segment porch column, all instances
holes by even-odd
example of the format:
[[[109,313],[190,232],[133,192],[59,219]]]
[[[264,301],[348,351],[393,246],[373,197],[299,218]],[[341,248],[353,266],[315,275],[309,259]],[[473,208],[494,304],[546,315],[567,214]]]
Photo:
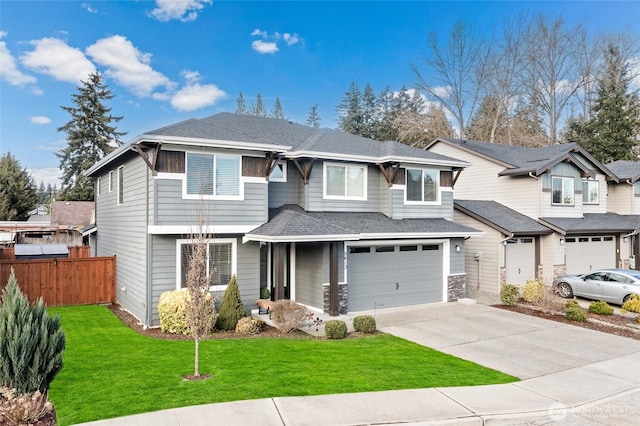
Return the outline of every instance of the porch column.
[[[274,295],[273,300],[275,301],[285,299],[284,283],[285,277],[285,264],[286,248],[285,244],[279,243],[272,244],[273,252],[273,277]]]
[[[338,272],[339,256],[339,246],[337,242],[330,242],[330,251],[329,255],[330,259],[330,269],[329,302],[329,316],[339,316],[339,305],[338,284],[339,276]]]

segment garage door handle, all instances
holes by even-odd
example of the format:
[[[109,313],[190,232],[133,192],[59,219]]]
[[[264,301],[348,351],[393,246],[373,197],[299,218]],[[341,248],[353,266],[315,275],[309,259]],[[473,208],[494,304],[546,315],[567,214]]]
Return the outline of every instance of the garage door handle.
[[[518,269],[518,273],[520,276],[521,272],[521,270],[519,267]]]
[[[400,289],[399,288],[399,283],[396,282],[395,284],[396,286],[396,290]]]

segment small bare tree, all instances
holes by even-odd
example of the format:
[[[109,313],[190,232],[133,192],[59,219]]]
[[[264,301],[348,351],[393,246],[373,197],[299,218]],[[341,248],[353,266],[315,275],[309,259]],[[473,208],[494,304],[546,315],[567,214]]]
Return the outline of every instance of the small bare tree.
[[[209,291],[211,276],[207,269],[208,254],[208,247],[210,236],[206,231],[206,223],[205,216],[201,210],[199,214],[199,222],[196,230],[191,237],[192,242],[188,254],[188,260],[186,277],[187,289],[189,295],[186,309],[187,315],[187,320],[190,330],[190,334],[195,343],[194,377],[200,377],[199,364],[199,343],[213,329],[216,319],[214,300]]]

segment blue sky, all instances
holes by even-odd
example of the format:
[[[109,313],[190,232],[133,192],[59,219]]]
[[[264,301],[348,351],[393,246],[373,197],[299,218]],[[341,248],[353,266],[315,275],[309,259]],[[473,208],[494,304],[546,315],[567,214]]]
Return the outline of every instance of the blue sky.
[[[55,131],[70,118],[59,106],[69,106],[79,80],[94,70],[100,71],[115,96],[108,104],[114,115],[124,116],[117,129],[127,132],[124,142],[146,131],[193,117],[197,118],[237,108],[235,99],[241,91],[249,107],[259,92],[269,110],[278,95],[287,117],[303,124],[312,106],[318,104],[323,127],[336,127],[336,107],[353,79],[362,88],[367,82],[378,92],[388,85],[393,91],[416,82],[409,65],[420,62],[429,32],[435,31],[445,36],[458,18],[470,23],[477,33],[488,35],[517,14],[563,16],[569,25],[582,20],[591,33],[626,31],[639,36],[640,2],[484,2],[440,1],[386,2],[230,1],[184,0],[135,1],[0,1],[0,155],[10,151],[32,174],[37,182],[54,183],[60,163],[54,153],[65,146],[65,134]]]

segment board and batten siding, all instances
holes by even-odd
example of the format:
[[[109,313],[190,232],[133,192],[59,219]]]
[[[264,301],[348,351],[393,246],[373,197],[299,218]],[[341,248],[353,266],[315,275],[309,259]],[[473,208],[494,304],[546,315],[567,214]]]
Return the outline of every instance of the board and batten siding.
[[[154,224],[162,226],[173,225],[196,225],[199,220],[200,211],[204,209],[204,214],[209,222],[216,226],[233,225],[250,225],[266,223],[268,218],[267,195],[267,183],[244,182],[240,180],[244,187],[244,200],[214,200],[182,199],[183,179],[160,178],[156,180],[156,207]]]
[[[438,203],[428,204],[405,204],[405,185],[396,185],[391,189],[392,205],[391,209],[392,219],[423,218],[444,218],[449,220],[453,220],[453,202],[454,192],[447,188],[440,188],[440,199]]]
[[[98,228],[98,236],[96,252],[98,256],[116,256],[116,298],[120,304],[139,319],[144,320],[146,316],[147,251],[147,216],[149,195],[148,191],[149,171],[146,165],[139,157],[135,156],[122,164],[116,164],[113,169],[115,184],[111,193],[109,192],[108,181],[109,169],[101,176],[102,192],[96,198],[96,224]],[[123,164],[124,181],[123,203],[118,205],[118,188],[117,169]]]
[[[323,244],[311,244],[299,243],[294,247],[296,248],[295,281],[295,300],[300,303],[321,309],[323,309],[323,285],[324,271]]]
[[[153,310],[152,315],[152,325],[159,325],[159,318],[157,310],[157,304],[162,293],[177,290],[177,240],[189,238],[185,236],[173,235],[154,235],[152,239],[153,256],[151,269]],[[247,310],[255,308],[255,302],[259,297],[259,244],[254,242],[242,243],[242,236],[235,236],[237,240],[237,280],[242,301]],[[221,300],[224,291],[211,292]],[[219,238],[230,238],[226,234]]]

